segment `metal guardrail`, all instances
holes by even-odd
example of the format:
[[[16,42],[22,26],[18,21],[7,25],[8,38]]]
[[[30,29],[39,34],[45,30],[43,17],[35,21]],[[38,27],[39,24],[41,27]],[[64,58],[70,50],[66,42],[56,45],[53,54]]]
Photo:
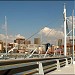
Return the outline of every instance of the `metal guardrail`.
[[[69,55],[68,57],[56,57],[42,58],[37,58],[25,59],[21,59],[17,60],[19,59],[15,60],[4,60],[0,61],[0,74],[3,75],[14,75],[19,74],[23,75],[21,74],[28,75],[35,74],[33,75],[38,74],[43,74],[41,75],[47,74],[47,73],[57,69],[58,71],[60,69],[62,65],[68,66],[67,65],[69,64],[67,63],[72,64],[72,59]]]
[[[9,54],[4,53],[0,53],[0,59],[10,59],[11,58],[16,59],[20,58],[24,59],[35,58],[45,58],[44,55],[45,54],[34,54],[30,57],[29,58],[30,54],[20,53],[7,53]],[[56,57],[65,56],[63,55],[58,55],[46,54],[46,57]]]

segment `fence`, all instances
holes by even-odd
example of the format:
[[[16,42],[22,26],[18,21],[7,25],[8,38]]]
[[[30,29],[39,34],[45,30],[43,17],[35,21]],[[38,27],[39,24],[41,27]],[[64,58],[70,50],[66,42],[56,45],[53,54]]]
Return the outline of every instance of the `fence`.
[[[42,58],[35,58],[25,59],[21,59],[17,60],[19,59],[15,60],[4,60],[0,62],[0,74],[3,75],[14,75],[18,74],[23,75],[21,74],[25,75],[29,75],[34,74],[32,75],[38,74],[42,74],[43,75],[48,73],[54,70],[59,70],[61,67],[66,66],[70,64],[72,64],[72,57],[68,56],[68,57],[63,56],[61,57],[56,57]]]

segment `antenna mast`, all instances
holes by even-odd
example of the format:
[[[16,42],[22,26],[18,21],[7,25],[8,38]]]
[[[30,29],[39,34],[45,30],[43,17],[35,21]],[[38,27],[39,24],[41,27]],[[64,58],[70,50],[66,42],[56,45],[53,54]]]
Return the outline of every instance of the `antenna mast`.
[[[7,54],[7,20],[5,15],[5,26],[6,38],[6,56]]]
[[[73,29],[72,33],[73,45],[73,50],[72,55],[73,61],[74,63],[74,11],[73,9],[72,18],[72,29]]]
[[[64,54],[66,57],[66,13],[65,2],[64,5]]]

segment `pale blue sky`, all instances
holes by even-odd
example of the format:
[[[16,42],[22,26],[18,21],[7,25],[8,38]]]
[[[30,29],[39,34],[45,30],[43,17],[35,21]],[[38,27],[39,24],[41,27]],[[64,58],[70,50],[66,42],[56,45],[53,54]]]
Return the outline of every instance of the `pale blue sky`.
[[[32,35],[32,34],[36,32],[41,28],[45,26],[48,26],[50,28],[59,29],[63,24],[63,13],[64,3],[66,3],[67,12],[67,16],[71,16],[72,15],[72,11],[74,7],[74,1],[9,1],[11,2],[7,1],[0,1],[0,34],[5,34],[4,30],[1,29],[1,28],[4,23],[4,16],[7,16],[8,28],[8,34],[11,35],[9,34],[13,35],[20,34],[26,37],[27,38]]]

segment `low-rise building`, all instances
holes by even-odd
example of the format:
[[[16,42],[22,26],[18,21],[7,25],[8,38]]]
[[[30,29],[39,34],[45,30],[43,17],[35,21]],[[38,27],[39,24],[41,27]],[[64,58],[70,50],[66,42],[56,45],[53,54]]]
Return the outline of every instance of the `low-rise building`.
[[[3,43],[1,39],[0,42],[0,52],[3,52]]]

